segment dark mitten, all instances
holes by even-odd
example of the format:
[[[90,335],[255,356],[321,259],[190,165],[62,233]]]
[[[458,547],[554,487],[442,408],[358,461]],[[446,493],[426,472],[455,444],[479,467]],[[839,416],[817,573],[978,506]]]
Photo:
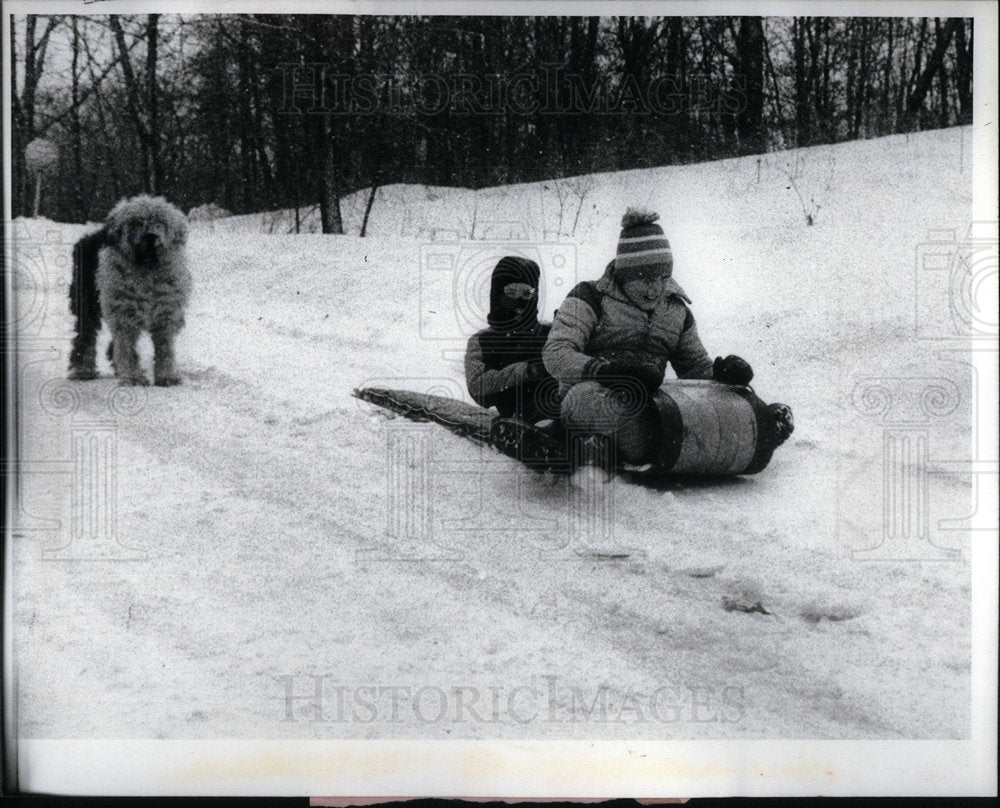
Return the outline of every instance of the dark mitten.
[[[625,366],[629,375],[636,379],[649,393],[653,393],[657,391],[663,382],[664,372],[655,365],[642,363],[628,364]]]
[[[753,377],[753,371],[750,365],[740,357],[729,354],[726,358],[716,357],[713,366],[713,380],[732,385],[745,386],[749,384]]]
[[[794,432],[794,421],[792,412],[790,406],[780,403],[773,403],[767,406],[768,411],[774,419],[774,426],[776,439],[779,446],[786,441],[789,436]]]
[[[636,383],[648,392],[655,392],[663,382],[663,374],[656,365],[637,363],[626,363],[610,361],[602,364],[592,374],[593,379],[612,388],[626,388]]]
[[[541,359],[537,359],[528,361],[525,376],[527,382],[536,382],[546,378],[550,375],[547,371]]]

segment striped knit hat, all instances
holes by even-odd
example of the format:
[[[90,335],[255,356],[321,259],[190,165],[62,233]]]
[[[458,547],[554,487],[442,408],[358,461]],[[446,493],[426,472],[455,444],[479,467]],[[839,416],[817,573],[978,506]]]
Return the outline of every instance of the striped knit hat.
[[[641,209],[629,207],[622,219],[622,225],[615,262],[615,278],[620,284],[639,278],[670,277],[673,269],[673,260],[669,243],[661,227],[655,223],[659,217],[657,213]]]

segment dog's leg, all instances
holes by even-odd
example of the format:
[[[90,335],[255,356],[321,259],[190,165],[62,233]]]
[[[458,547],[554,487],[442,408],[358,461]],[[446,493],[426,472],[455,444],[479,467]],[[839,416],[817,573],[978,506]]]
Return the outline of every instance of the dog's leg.
[[[116,327],[113,331],[113,363],[115,372],[122,384],[133,385],[148,385],[149,381],[139,365],[139,358],[135,347],[138,337],[138,331]]]
[[[174,339],[174,331],[170,329],[155,330],[151,334],[154,350],[154,383],[159,386],[173,386],[181,383],[181,378],[176,368],[173,343]]]
[[[77,319],[77,332],[74,337],[71,352],[68,378],[75,380],[90,380],[97,378],[96,363],[96,341],[99,328],[99,322],[95,325],[80,315]]]

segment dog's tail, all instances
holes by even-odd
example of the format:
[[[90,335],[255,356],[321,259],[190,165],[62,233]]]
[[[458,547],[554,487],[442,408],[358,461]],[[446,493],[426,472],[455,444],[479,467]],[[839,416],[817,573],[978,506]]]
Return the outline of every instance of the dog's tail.
[[[88,234],[75,243],[73,250],[73,270],[69,293],[69,308],[72,315],[79,317],[90,300],[91,307],[97,300],[96,277],[100,249],[109,243],[107,231],[103,228]]]

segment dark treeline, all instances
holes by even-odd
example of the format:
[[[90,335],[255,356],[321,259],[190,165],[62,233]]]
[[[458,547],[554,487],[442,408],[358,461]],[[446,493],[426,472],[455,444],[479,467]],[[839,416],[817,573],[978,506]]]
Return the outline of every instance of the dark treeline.
[[[413,17],[245,15],[28,16],[11,27],[14,215],[31,215],[36,189],[25,147],[39,137],[58,147],[57,163],[43,175],[40,214],[62,221],[99,220],[120,196],[143,191],[164,194],[185,209],[210,202],[235,213],[319,204],[324,232],[341,232],[339,197],[362,188],[401,182],[479,187],[600,171],[688,162],[972,122],[972,21],[967,19],[691,17]]]

